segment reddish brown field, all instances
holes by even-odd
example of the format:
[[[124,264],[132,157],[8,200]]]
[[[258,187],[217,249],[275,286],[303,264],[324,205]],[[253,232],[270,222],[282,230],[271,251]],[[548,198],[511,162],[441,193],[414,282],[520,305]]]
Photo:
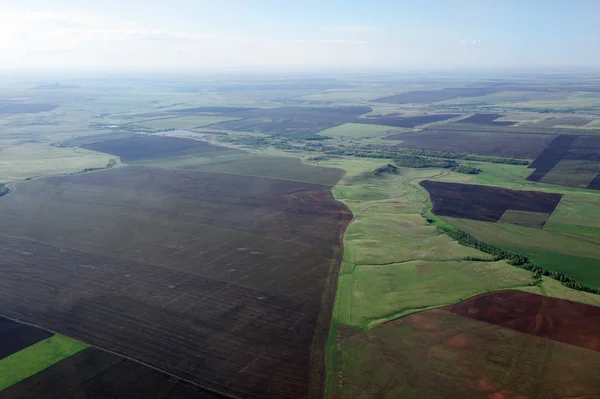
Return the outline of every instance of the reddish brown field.
[[[513,210],[551,214],[562,198],[562,194],[558,194],[532,191],[520,191],[488,186],[426,181],[419,183],[428,191],[433,204],[432,212],[437,215],[454,217],[485,221],[498,221],[507,210]]]
[[[389,322],[367,331],[341,326],[339,345],[336,355],[336,380],[332,398],[442,398],[527,399],[593,398],[600,396],[600,380],[597,373],[600,368],[600,354],[597,350],[600,334],[600,308],[547,298],[539,299],[534,294],[506,292],[487,294],[448,308],[420,312]],[[484,322],[481,317],[493,322]]]
[[[396,134],[384,137],[388,140],[402,140],[399,146],[411,148],[419,148],[468,153],[515,158],[535,158],[555,136],[536,134],[512,134],[496,132],[463,131],[445,130],[423,130],[425,131]]]
[[[600,352],[600,308],[594,306],[518,291],[510,290],[481,295],[444,309],[449,312],[477,320],[511,329],[517,331],[562,342]]]
[[[300,182],[227,174],[128,167],[88,174],[40,179],[20,184],[15,192],[0,201],[1,246],[5,252],[0,260],[0,307],[7,316],[36,324],[151,365],[206,388],[238,397],[301,398],[321,393],[324,364],[323,349],[328,329],[339,264],[341,235],[352,214],[333,198],[327,186]]]

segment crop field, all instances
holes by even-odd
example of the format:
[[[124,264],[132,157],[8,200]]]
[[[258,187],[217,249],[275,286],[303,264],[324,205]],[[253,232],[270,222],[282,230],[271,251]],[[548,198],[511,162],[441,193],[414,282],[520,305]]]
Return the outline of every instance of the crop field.
[[[550,270],[560,272],[580,282],[593,287],[600,287],[600,241],[597,235],[566,234],[562,232],[557,232],[546,229],[547,224],[543,229],[530,228],[512,224],[487,222],[464,219],[443,217],[449,224],[469,233],[479,240],[497,245],[504,248],[526,256],[536,263]]]
[[[508,210],[540,213],[548,215],[552,213],[562,198],[562,195],[535,191],[519,191],[487,186],[427,181],[422,181],[421,185],[429,192],[433,205],[433,213],[440,216],[446,216],[484,221],[497,221],[501,219],[504,213]]]
[[[458,131],[429,130],[417,132],[397,134],[386,137],[387,140],[401,140],[400,146],[410,148],[421,148],[454,152],[471,153],[494,156],[514,158],[535,158],[546,146],[552,140],[553,136],[536,134],[507,134],[492,132]]]
[[[599,308],[559,300],[543,299],[535,295],[514,291],[505,291],[480,296],[459,305],[417,313],[380,325],[367,331],[345,326],[339,327],[336,353],[335,386],[330,396],[334,398],[411,397],[447,398],[524,398],[593,397],[600,388],[595,370],[600,366],[600,352],[588,348],[598,342],[599,323],[597,315],[586,326],[581,326],[586,334],[579,337],[572,333],[584,322],[571,312],[579,310],[595,316]],[[488,322],[463,316],[465,308],[474,310],[478,316],[483,311]],[[572,326],[562,320],[575,321]],[[483,308],[491,302],[494,306]]]
[[[29,178],[53,175],[63,173],[76,173],[88,168],[105,168],[112,158],[110,155],[98,153],[78,148],[60,148],[38,143],[25,143],[27,144],[15,145],[1,149],[0,164],[0,182],[9,182]]]
[[[335,283],[336,261],[341,234],[351,214],[332,198],[327,186],[292,181],[218,173],[170,170],[142,167],[126,167],[97,173],[41,179],[21,184],[16,191],[2,200],[3,233],[25,238],[1,237],[5,254],[2,260],[0,305],[6,315],[34,323],[146,363],[217,391],[247,397],[303,397],[321,377],[319,338],[323,344],[326,334],[318,320],[326,326],[333,292],[328,284]],[[69,296],[56,297],[52,287],[58,287]]]
[[[399,129],[395,129],[392,127],[373,124],[347,123],[337,126],[318,132],[318,135],[340,139],[350,139],[373,138],[373,137],[378,138],[398,132]]]
[[[580,136],[560,135],[553,140],[528,167],[536,169],[527,178],[527,180],[569,186],[594,188],[594,180],[596,176],[600,174],[600,137],[594,136]]]
[[[587,188],[589,189],[600,190],[600,174],[598,174],[590,183]]]
[[[467,123],[484,125],[507,126],[512,126],[518,122],[506,121],[497,121],[495,120],[502,117],[505,116],[501,114],[487,113],[477,113],[465,119],[460,120],[460,123]]]
[[[52,336],[53,334],[47,331],[41,329],[18,323],[12,321],[4,318],[0,318],[0,359],[4,358],[29,346]]]
[[[60,105],[50,104],[45,104],[23,103],[7,103],[3,104],[0,104],[0,114],[21,114],[47,112],[56,109]]]
[[[375,116],[360,118],[356,119],[355,123],[373,124],[396,127],[407,128],[413,128],[417,126],[447,120],[461,116],[461,114],[428,114],[430,115],[410,116],[405,117],[401,116]]]
[[[192,399],[221,399],[225,397],[177,379],[146,366],[94,348],[88,348],[51,366],[28,378],[21,381],[2,391],[2,399],[15,399],[29,397],[39,399],[58,399],[84,397],[88,399],[123,398]]]
[[[191,129],[204,126],[216,124],[222,122],[237,120],[237,118],[223,116],[207,115],[195,115],[191,116],[185,116],[170,118],[159,118],[148,121],[137,122],[136,125],[153,129]]]
[[[28,346],[6,357],[0,359],[0,391],[12,386],[25,379],[83,350],[89,346],[85,344],[74,340],[61,335],[56,334]]]
[[[498,221],[502,223],[508,223],[527,227],[536,228],[543,228],[546,222],[551,214],[549,213],[527,211],[519,210],[507,209],[502,215]]]
[[[586,125],[593,121],[592,119],[584,117],[576,116],[564,116],[560,117],[551,117],[535,123],[535,127],[544,127],[567,126],[572,126],[581,127]]]
[[[445,310],[455,314],[518,331],[600,352],[600,308],[595,306],[536,295],[514,290],[509,290],[481,295],[448,307]]]
[[[123,162],[133,162],[142,160],[172,157],[193,154],[201,154],[204,156],[216,156],[221,153],[237,151],[224,147],[215,146],[206,142],[202,141],[171,137],[163,137],[148,135],[139,135],[132,137],[106,141],[95,142],[88,144],[82,144],[81,147],[89,150],[111,154],[120,157]]]
[[[446,89],[438,90],[414,91],[408,92],[371,100],[372,102],[381,103],[412,104],[428,104],[452,99],[462,97],[473,97],[482,96],[500,91],[502,89],[490,88],[450,88]]]
[[[271,134],[297,136],[308,136],[316,134],[321,131],[338,125],[344,122],[333,122],[322,120],[317,120],[295,119],[287,118],[289,119],[242,119],[233,121],[218,123],[210,126],[210,128],[239,132],[247,132]]]

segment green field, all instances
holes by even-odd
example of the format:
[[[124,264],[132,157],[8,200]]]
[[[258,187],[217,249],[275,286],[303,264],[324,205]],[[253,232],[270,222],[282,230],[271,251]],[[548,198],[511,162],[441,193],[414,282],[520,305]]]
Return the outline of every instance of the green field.
[[[402,129],[388,126],[353,123],[348,123],[341,125],[324,130],[318,133],[318,135],[340,139],[363,139],[380,138],[389,135],[401,132],[404,130]]]
[[[386,265],[357,265],[351,273],[345,273],[340,276],[336,312],[336,322],[361,328],[367,328],[389,319],[393,319],[422,309],[455,303],[480,293],[507,288],[523,287],[533,284],[531,272],[516,268],[503,261],[489,262],[456,261],[411,261]]]
[[[51,337],[39,342],[0,360],[0,391],[18,382],[43,370],[58,362],[79,352],[88,347],[87,345],[61,335],[55,335]]]

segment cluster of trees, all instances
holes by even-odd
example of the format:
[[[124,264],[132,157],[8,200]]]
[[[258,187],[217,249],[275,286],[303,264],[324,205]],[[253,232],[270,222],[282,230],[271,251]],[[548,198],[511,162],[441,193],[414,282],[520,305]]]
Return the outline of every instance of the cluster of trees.
[[[495,260],[499,260],[506,259],[512,265],[521,267],[534,273],[534,278],[539,282],[542,276],[547,276],[560,282],[567,287],[573,289],[592,293],[596,294],[600,294],[600,290],[586,286],[559,272],[551,271],[532,263],[527,257],[505,250],[494,245],[483,242],[477,239],[468,233],[459,229],[442,226],[438,226],[438,230],[457,240],[460,244],[477,249],[483,252],[493,255]]]
[[[0,183],[0,197],[5,195],[9,193],[10,190],[9,189],[5,184]]]

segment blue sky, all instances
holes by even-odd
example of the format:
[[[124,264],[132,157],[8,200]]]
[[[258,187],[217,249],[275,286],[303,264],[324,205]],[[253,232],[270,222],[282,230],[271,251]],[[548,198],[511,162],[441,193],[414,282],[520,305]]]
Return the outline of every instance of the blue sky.
[[[0,0],[0,65],[5,68],[72,67],[129,67],[197,69],[256,67],[387,67],[400,68],[586,66],[600,66],[600,0],[519,0],[376,1],[304,0],[223,0],[217,1],[195,0],[102,0],[58,0],[12,1]]]

